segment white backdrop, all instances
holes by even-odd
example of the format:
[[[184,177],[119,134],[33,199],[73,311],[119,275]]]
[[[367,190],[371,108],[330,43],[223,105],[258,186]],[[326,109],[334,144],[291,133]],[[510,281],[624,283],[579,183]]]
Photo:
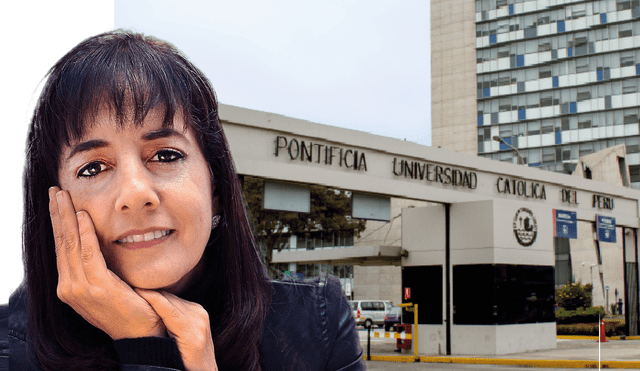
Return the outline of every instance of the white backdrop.
[[[2,117],[4,145],[3,146],[4,166],[2,191],[3,195],[0,199],[0,208],[2,212],[1,233],[5,241],[0,251],[0,304],[7,303],[11,292],[18,287],[23,278],[23,270],[21,248],[22,198],[22,177],[27,127],[46,72],[61,56],[82,40],[92,35],[112,29],[114,25],[114,0],[83,1],[79,0],[51,1],[12,1],[3,5],[4,20],[0,24],[0,29],[2,36],[2,57],[0,61],[0,79],[2,86],[0,93],[0,110]]]

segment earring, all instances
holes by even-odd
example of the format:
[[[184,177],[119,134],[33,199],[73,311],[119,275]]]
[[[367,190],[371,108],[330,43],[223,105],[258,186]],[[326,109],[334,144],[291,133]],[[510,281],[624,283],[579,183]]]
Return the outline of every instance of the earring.
[[[212,226],[211,228],[212,230],[216,228],[218,225],[221,219],[221,216],[219,215],[214,215],[212,219]]]

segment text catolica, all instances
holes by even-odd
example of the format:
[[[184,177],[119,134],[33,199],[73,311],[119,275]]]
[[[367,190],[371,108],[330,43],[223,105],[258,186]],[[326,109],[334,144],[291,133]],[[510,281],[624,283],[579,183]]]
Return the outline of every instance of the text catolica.
[[[496,184],[496,188],[499,193],[522,196],[529,198],[544,199],[546,200],[546,192],[545,185],[535,182],[529,182],[521,180],[498,177]]]

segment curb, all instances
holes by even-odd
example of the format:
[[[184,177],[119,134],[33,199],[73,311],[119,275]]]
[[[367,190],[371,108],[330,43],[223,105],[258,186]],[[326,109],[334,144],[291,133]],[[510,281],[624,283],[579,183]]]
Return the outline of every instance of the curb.
[[[600,338],[597,336],[573,335],[560,335],[556,337],[558,338],[556,339],[574,340],[597,340]],[[620,338],[620,336],[613,336],[611,337],[606,337],[607,340],[640,340],[640,336],[627,336],[623,339]]]
[[[521,359],[484,358],[462,357],[436,357],[422,356],[418,361],[422,363],[444,363],[467,364],[507,365],[516,366],[525,366],[541,368],[598,368],[598,361],[588,360],[543,360]],[[600,368],[623,369],[640,369],[640,361],[600,361]],[[413,356],[391,356],[371,355],[371,361],[402,362],[412,363],[417,361]],[[362,357],[366,361],[366,354]]]

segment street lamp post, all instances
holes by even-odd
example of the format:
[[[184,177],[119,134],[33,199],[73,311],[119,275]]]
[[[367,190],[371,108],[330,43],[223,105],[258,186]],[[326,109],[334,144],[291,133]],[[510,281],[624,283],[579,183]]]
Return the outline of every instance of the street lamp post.
[[[594,267],[597,265],[592,263],[590,265],[590,283],[593,287],[592,271],[593,267]],[[582,266],[583,266],[587,263],[583,262],[582,261]]]
[[[501,137],[497,136],[493,136],[492,138],[493,140],[501,143],[516,151],[515,152],[517,153],[518,159],[519,164],[524,165],[525,165],[524,160],[521,154],[518,149],[517,149],[510,144],[503,140]]]

